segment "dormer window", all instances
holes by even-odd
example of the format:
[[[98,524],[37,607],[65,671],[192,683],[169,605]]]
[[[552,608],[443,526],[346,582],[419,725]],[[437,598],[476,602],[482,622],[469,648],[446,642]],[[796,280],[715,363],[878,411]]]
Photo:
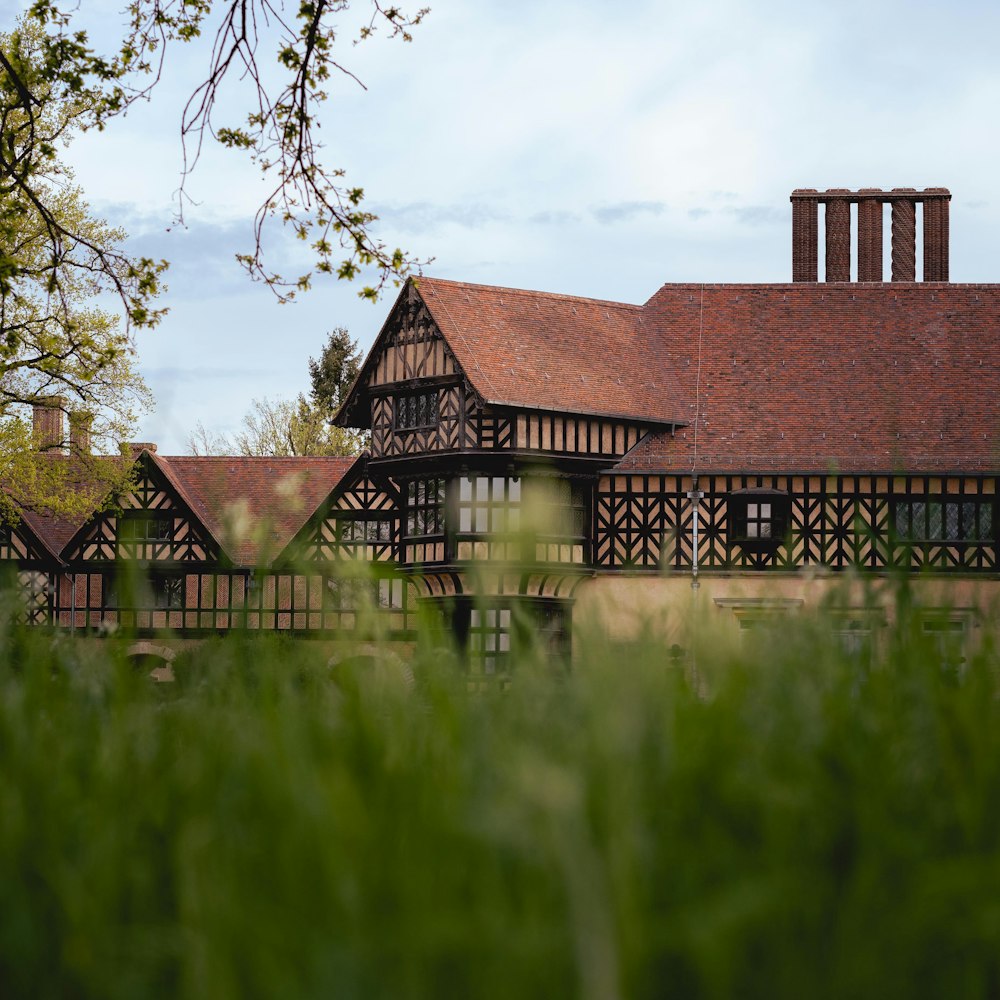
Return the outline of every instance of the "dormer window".
[[[437,425],[439,420],[438,392],[432,391],[398,396],[395,400],[394,427],[396,431],[433,427]]]
[[[756,548],[760,549],[775,548],[783,542],[788,528],[790,505],[790,499],[787,493],[769,489],[748,489],[732,492],[729,497],[729,529],[731,540],[745,548]]]
[[[144,543],[170,540],[172,531],[173,521],[172,516],[144,511],[126,511],[119,520],[118,535],[120,541]]]

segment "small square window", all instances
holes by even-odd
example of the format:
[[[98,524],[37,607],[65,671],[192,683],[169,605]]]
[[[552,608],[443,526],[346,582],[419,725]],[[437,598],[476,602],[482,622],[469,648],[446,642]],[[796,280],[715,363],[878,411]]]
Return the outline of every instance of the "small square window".
[[[729,495],[729,532],[733,542],[747,546],[760,548],[777,546],[784,537],[787,529],[790,509],[790,500],[787,494],[774,490],[755,489],[735,491]]]

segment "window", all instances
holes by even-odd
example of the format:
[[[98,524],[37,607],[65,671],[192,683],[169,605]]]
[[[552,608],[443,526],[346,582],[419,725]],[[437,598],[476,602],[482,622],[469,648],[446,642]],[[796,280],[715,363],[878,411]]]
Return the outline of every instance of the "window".
[[[138,593],[134,592],[132,580],[124,581],[109,574],[103,577],[102,592],[102,604],[105,609],[115,609],[126,608],[167,610],[180,609],[184,606],[185,579],[183,575],[158,574],[151,576],[146,584],[139,583]]]
[[[747,548],[775,548],[783,542],[788,526],[790,507],[790,497],[784,492],[766,489],[749,489],[732,492],[729,497],[729,529],[731,540]]]
[[[942,670],[951,675],[957,680],[964,673],[966,660],[966,647],[974,621],[972,609],[954,608],[956,609],[928,609],[918,612],[920,621],[920,630],[932,649]]]
[[[517,478],[478,476],[462,476],[459,482],[459,495],[458,504],[459,518],[458,531],[463,534],[494,534],[519,531],[520,524],[521,479]]]
[[[400,396],[395,399],[394,426],[395,430],[409,430],[419,428],[436,426],[439,418],[438,395],[437,391],[431,391]]]
[[[376,589],[376,603],[381,608],[398,610],[404,608],[404,580],[386,578],[375,581]]]
[[[539,521],[539,532],[559,538],[584,539],[586,535],[588,484],[581,481],[561,478],[531,480],[528,488],[529,500]]]
[[[523,478],[471,474],[461,477],[457,485],[457,511],[458,559],[472,558],[474,544],[477,557],[519,558],[527,561],[550,562],[584,562],[589,518],[590,480],[543,476]],[[478,539],[499,540],[499,545],[482,551]],[[505,538],[508,543],[521,546],[515,557],[513,549],[503,547]]]
[[[184,578],[180,576],[158,576],[152,578],[151,585],[153,600],[153,606],[158,609],[179,609],[183,607],[184,589]]]
[[[324,607],[329,610],[350,611],[373,607],[390,610],[398,610],[404,608],[404,580],[397,578],[388,578],[374,579],[351,577],[344,578],[334,577],[327,579],[324,600]]]
[[[435,478],[424,480],[415,480],[406,484],[406,530],[407,538],[444,535],[445,480]]]
[[[117,609],[120,603],[119,596],[119,589],[117,580],[112,575],[104,575],[102,578],[101,599],[103,608],[108,609]]]
[[[866,607],[850,608],[838,607],[827,610],[833,638],[837,646],[846,658],[865,666],[870,664],[873,654],[878,631],[886,625],[884,612],[876,607]]]
[[[392,522],[388,520],[341,520],[337,521],[341,543],[356,543],[386,541],[392,541]]]
[[[515,663],[531,658],[554,665],[563,663],[569,655],[570,637],[570,608],[561,601],[529,599],[507,600],[493,604],[478,604],[456,609],[455,625],[458,636],[465,639],[465,650],[470,668],[484,675],[509,674]]]
[[[324,606],[330,610],[355,610],[371,601],[371,582],[365,579],[332,577],[326,580],[326,586],[324,598]]]
[[[172,516],[152,513],[144,511],[138,512],[127,511],[118,520],[118,536],[120,541],[143,543],[169,540],[172,535]]]
[[[911,541],[991,541],[994,534],[993,499],[944,500],[940,498],[929,497],[921,499],[896,500],[893,505],[894,527],[898,538]]]
[[[481,667],[485,674],[494,674],[506,664],[511,648],[511,609],[505,608],[482,610],[473,607],[470,612],[468,636],[468,648],[470,660]]]

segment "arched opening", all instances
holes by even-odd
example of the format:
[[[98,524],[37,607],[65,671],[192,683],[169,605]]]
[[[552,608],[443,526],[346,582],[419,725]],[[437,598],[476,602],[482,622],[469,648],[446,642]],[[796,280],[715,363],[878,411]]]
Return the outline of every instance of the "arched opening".
[[[327,662],[335,682],[354,686],[361,675],[365,675],[380,686],[395,685],[411,690],[415,682],[412,668],[395,653],[384,649],[373,643],[367,643],[353,646],[332,655]]]
[[[139,641],[130,646],[126,653],[127,657],[137,671],[148,676],[157,683],[169,683],[175,680],[173,668],[173,662],[177,653],[169,647],[145,641]]]

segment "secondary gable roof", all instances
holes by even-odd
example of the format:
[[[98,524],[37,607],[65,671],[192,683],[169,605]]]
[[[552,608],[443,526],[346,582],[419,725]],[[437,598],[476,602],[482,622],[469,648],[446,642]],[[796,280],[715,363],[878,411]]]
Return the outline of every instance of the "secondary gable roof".
[[[293,458],[192,456],[165,456],[144,449],[134,460],[148,466],[149,475],[162,476],[167,488],[174,494],[181,510],[194,519],[233,565],[247,567],[268,564],[286,545],[355,462],[355,457],[297,457]],[[31,527],[45,538],[50,549],[66,558],[98,514],[72,522],[29,514]]]
[[[17,512],[20,522],[10,526],[12,533],[21,537],[28,551],[28,558],[41,562],[58,564],[60,560],[59,554],[61,547],[60,538],[72,533],[72,523],[64,519],[58,519],[18,507]]]
[[[182,456],[172,457],[153,455],[154,462],[163,470],[196,515],[234,564],[244,566],[268,564],[277,557],[356,461],[356,457],[230,457]]]
[[[397,489],[388,481],[379,482],[370,479],[369,466],[370,453],[365,451],[354,459],[340,478],[290,536],[274,562],[280,566],[294,566],[302,557],[302,549],[311,543],[311,536],[321,522],[332,516],[362,516],[376,517],[385,516],[387,512],[398,516],[399,508],[399,498]],[[339,501],[346,499],[354,502],[340,506]],[[371,505],[371,497],[375,497],[379,502]],[[355,496],[351,496],[351,491],[356,491]]]

